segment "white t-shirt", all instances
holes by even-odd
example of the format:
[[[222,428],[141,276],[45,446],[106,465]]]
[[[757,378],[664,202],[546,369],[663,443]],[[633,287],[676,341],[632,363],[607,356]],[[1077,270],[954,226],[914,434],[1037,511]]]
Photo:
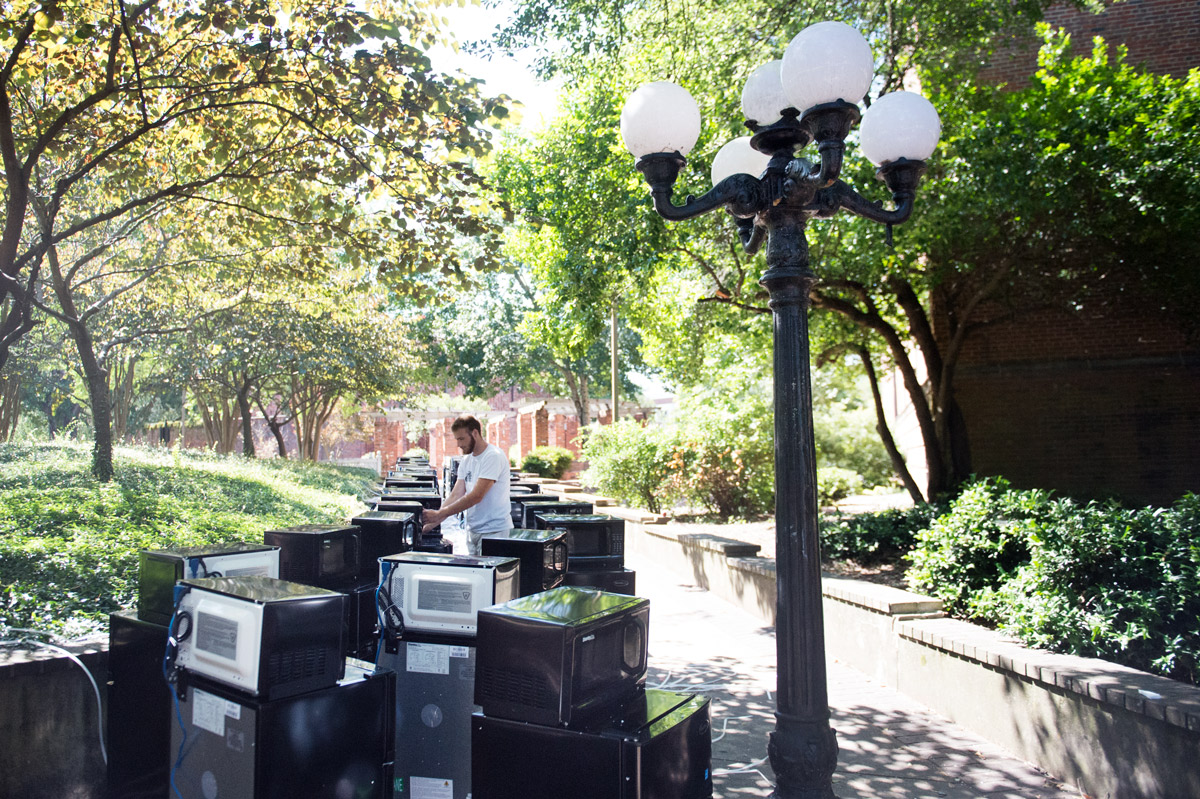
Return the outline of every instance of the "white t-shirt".
[[[469,494],[474,488],[479,479],[490,479],[496,481],[478,503],[463,512],[465,525],[474,537],[484,534],[506,532],[512,528],[510,489],[510,467],[508,459],[498,447],[489,444],[481,454],[464,456],[459,466],[458,475],[464,482],[465,494]]]

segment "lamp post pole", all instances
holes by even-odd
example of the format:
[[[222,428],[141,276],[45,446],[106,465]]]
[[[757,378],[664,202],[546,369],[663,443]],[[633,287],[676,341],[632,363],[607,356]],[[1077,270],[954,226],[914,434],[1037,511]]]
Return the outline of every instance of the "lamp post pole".
[[[745,251],[755,254],[765,241],[767,268],[759,282],[767,289],[774,323],[774,365],[777,603],[776,607],[777,687],[776,727],[769,737],[768,753],[776,778],[774,796],[780,799],[832,799],[838,749],[829,714],[823,623],[816,476],[807,313],[811,288],[818,278],[810,267],[805,229],[808,219],[831,217],[841,209],[889,226],[905,221],[911,213],[917,184],[941,131],[935,110],[921,96],[901,91],[878,99],[862,120],[862,150],[880,167],[877,174],[892,192],[893,210],[866,199],[839,179],[847,134],[860,122],[859,106],[842,98],[863,98],[871,82],[874,60],[864,39],[849,26],[837,22],[810,26],[795,37],[783,59],[761,67],[748,79],[742,102],[753,137],[732,140],[714,157],[712,190],[677,207],[672,201],[672,187],[699,132],[699,110],[684,89],[665,81],[645,85],[631,96],[622,115],[622,136],[650,186],[655,210],[668,221],[685,220],[723,207],[734,218]],[[811,163],[795,154],[815,141],[820,161]]]

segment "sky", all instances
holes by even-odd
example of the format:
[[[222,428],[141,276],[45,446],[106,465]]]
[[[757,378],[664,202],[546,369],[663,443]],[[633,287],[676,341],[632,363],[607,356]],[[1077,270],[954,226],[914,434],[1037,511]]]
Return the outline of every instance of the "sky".
[[[535,130],[551,119],[557,108],[557,85],[539,82],[525,63],[497,55],[489,60],[460,51],[456,54],[451,48],[436,48],[428,53],[435,69],[446,72],[461,71],[470,76],[485,79],[487,94],[506,94],[525,104],[521,126],[527,130]],[[450,21],[450,29],[459,41],[464,43],[488,38],[497,26],[506,22],[511,13],[511,4],[506,0],[497,7],[485,7],[473,4],[468,0],[465,7],[452,6],[438,11],[439,15],[447,17]]]

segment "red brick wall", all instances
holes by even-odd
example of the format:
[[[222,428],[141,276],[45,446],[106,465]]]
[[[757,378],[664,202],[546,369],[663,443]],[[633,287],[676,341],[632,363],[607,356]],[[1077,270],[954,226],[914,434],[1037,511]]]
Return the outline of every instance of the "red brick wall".
[[[556,413],[548,421],[548,445],[567,449],[578,455],[580,450],[577,441],[579,429],[579,422],[575,414],[562,414]]]
[[[435,469],[441,469],[446,456],[459,454],[451,429],[452,424],[456,416],[450,416],[431,424],[428,436],[430,463]]]
[[[1063,4],[1052,7],[1046,14],[1046,22],[1071,34],[1073,52],[1079,56],[1091,52],[1093,36],[1101,36],[1112,46],[1123,43],[1128,49],[1127,63],[1142,65],[1149,71],[1181,77],[1200,63],[1200,4],[1193,0],[1121,0],[1098,15]],[[979,73],[982,82],[995,84],[1006,83],[1015,88],[1025,84],[1036,68],[1038,43],[1033,40],[1014,43],[994,56],[992,62]]]
[[[497,446],[507,456],[510,448],[514,442],[513,427],[514,417],[507,417],[489,421],[487,425],[486,436],[488,443]]]
[[[955,383],[970,442],[973,472],[982,476],[1004,476],[1020,487],[1052,488],[1081,496],[1120,496],[1136,501],[1163,505],[1200,486],[1200,340],[1182,320],[1165,315],[1153,307],[1094,294],[1081,310],[1049,309],[1021,311],[973,333],[964,343]],[[996,306],[991,311],[1000,315],[1007,309]]]
[[[1168,504],[1186,492],[1200,489],[1200,357],[1065,361],[1000,365],[962,375],[956,391],[968,425],[975,474],[1005,476],[1020,488],[1053,488],[1076,496],[1118,496],[1145,503]]]

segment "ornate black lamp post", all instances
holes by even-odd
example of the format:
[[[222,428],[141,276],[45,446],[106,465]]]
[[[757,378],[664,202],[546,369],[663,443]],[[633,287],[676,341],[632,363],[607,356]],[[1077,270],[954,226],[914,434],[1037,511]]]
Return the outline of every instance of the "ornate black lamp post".
[[[837,744],[829,719],[823,625],[807,314],[810,288],[818,278],[810,268],[804,228],[809,217],[828,218],[841,209],[890,226],[909,218],[917,185],[940,134],[940,122],[931,104],[917,93],[897,92],[878,99],[861,119],[860,145],[893,195],[894,211],[866,199],[839,179],[846,138],[861,117],[856,101],[865,96],[873,78],[873,55],[860,33],[840,22],[826,22],[808,27],[793,39],[782,59],[760,67],[747,81],[741,101],[753,136],[736,139],[723,147],[714,160],[712,190],[679,206],[671,204],[672,186],[700,132],[700,114],[693,98],[681,87],[667,81],[644,85],[631,95],[621,116],[622,135],[651,187],[655,211],[668,220],[686,220],[723,206],[734,217],[745,251],[755,253],[766,240],[767,269],[759,282],[768,290],[774,321],[774,369],[777,562],[777,722],[767,747],[777,782],[775,797],[813,799],[833,797],[832,777],[837,761]],[[815,164],[795,155],[815,141],[820,162]]]

